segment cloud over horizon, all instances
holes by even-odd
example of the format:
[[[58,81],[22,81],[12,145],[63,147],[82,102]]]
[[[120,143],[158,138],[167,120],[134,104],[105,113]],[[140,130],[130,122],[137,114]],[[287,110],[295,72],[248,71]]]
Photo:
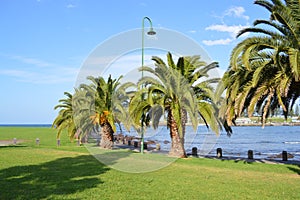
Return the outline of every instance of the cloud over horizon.
[[[203,43],[208,46],[217,45],[226,45],[231,44],[234,40],[236,36],[239,31],[248,27],[249,27],[249,22],[248,24],[249,16],[245,15],[245,10],[244,8],[239,6],[235,6],[228,9],[224,11],[223,16],[219,17],[221,20],[221,24],[214,24],[210,25],[205,28],[205,31],[211,31],[227,33],[230,38],[225,38],[209,40],[202,40]],[[231,25],[224,23],[224,19],[229,17],[232,18],[232,17],[241,19],[245,22],[246,20],[245,25],[238,24],[238,25],[235,24]]]
[[[227,39],[211,40],[205,40],[201,41],[206,45],[208,46],[217,45],[226,45],[232,42],[232,39],[228,38]]]
[[[0,54],[0,56],[9,60],[13,63],[7,65],[13,65],[16,67],[6,67],[6,69],[0,69],[0,74],[15,79],[16,81],[37,84],[54,84],[66,82],[73,82],[79,70],[76,68],[64,65],[52,63],[39,59],[25,56],[15,55]]]

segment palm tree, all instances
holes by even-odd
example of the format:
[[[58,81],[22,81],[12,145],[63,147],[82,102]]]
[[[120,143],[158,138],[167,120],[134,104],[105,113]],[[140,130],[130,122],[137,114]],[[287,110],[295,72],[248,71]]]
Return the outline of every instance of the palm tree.
[[[73,140],[74,136],[75,135],[77,130],[74,122],[73,113],[74,115],[73,110],[72,103],[73,95],[68,92],[64,92],[64,93],[67,98],[59,100],[60,104],[57,105],[53,108],[56,109],[60,109],[60,110],[52,125],[52,127],[56,128],[57,130],[57,139],[59,139],[62,131],[65,129],[67,129],[67,130],[70,140]]]
[[[91,85],[83,84],[79,87],[86,91],[85,96],[89,106],[85,106],[78,109],[79,113],[85,112],[87,117],[78,117],[85,120],[81,123],[85,130],[91,131],[91,126],[101,126],[101,138],[100,147],[105,148],[111,149],[113,146],[113,134],[116,130],[116,123],[124,122],[125,128],[129,129],[127,121],[129,121],[128,113],[126,109],[128,106],[129,99],[128,94],[126,90],[131,87],[132,87],[133,83],[126,83],[120,86],[120,80],[122,76],[117,79],[112,79],[110,74],[106,82],[103,77],[93,78],[95,77],[89,76],[87,79],[91,81]]]
[[[170,52],[168,52],[167,55],[168,66],[173,69],[179,72],[184,79],[186,79],[192,88],[196,96],[198,105],[198,113],[201,119],[203,120],[207,127],[211,129],[218,134],[219,132],[219,128],[222,128],[216,114],[217,112],[217,108],[214,101],[215,100],[214,88],[213,90],[212,84],[218,83],[220,80],[220,78],[209,78],[208,72],[218,67],[218,62],[213,62],[207,65],[208,64],[200,59],[202,58],[198,55],[191,56],[179,57],[176,65]],[[183,108],[182,113],[183,140],[184,138],[185,131],[185,127],[187,120],[187,113]],[[156,65],[166,65],[162,59],[158,57],[154,56],[152,59]]]
[[[267,117],[273,111],[280,106],[283,110],[286,117],[300,94],[300,62],[300,56],[299,52],[300,46],[300,5],[299,1],[293,0],[286,0],[284,3],[279,0],[272,0],[271,2],[264,0],[258,0],[254,2],[270,11],[270,20],[256,20],[253,27],[242,30],[238,35],[239,36],[245,33],[254,33],[255,35],[247,38],[241,42],[233,49],[231,57],[230,66],[223,78],[224,89],[227,89],[226,96],[227,100],[225,104],[227,109],[223,113],[229,126],[246,108],[250,117],[255,110],[262,112],[262,124],[264,125]]]
[[[96,128],[97,129],[90,119],[90,108],[94,100],[94,98],[93,93],[88,92],[87,90],[81,87],[77,87],[79,88],[75,88],[75,92],[73,96],[72,106],[73,108],[73,115],[74,121],[78,130],[76,135],[78,139],[82,142],[86,142],[89,133],[93,132],[97,132]]]
[[[147,114],[146,123],[151,119],[153,127],[157,128],[159,120],[164,113],[167,113],[167,124],[170,131],[170,136],[172,141],[171,148],[169,155],[177,157],[186,157],[184,146],[185,125],[187,121],[187,116],[189,116],[193,126],[196,130],[198,122],[198,116],[201,116],[204,120],[214,131],[218,132],[215,125],[218,124],[213,108],[207,100],[211,94],[208,87],[202,89],[202,95],[199,88],[210,82],[208,80],[203,82],[202,84],[197,82],[212,66],[205,67],[202,69],[205,63],[199,61],[200,57],[180,57],[176,65],[175,65],[171,55],[169,52],[167,55],[168,63],[168,67],[163,60],[157,57],[153,57],[155,64],[155,69],[144,67],[140,69],[152,74],[139,82],[139,86],[144,85],[145,87],[137,92],[130,104],[130,112],[135,118],[136,124],[140,124],[140,119],[143,119],[144,112]],[[193,91],[200,92],[197,94]],[[142,101],[145,97],[146,101]]]
[[[136,124],[140,124],[140,120],[144,118],[142,114],[146,113],[153,119],[157,119],[152,122],[154,127],[157,127],[161,116],[166,112],[167,114],[168,127],[170,130],[170,134],[172,141],[172,145],[169,154],[170,156],[181,157],[186,157],[184,146],[182,139],[183,134],[182,123],[182,109],[185,108],[193,120],[192,120],[194,128],[197,128],[196,111],[196,104],[193,91],[184,78],[176,71],[169,68],[165,65],[159,65],[154,69],[147,67],[143,67],[144,71],[152,74],[156,77],[144,77],[139,84],[144,84],[145,88],[138,91],[131,101],[130,106],[130,114],[134,117]],[[141,96],[148,100],[142,102]],[[146,123],[149,120],[145,120]]]
[[[91,122],[95,126],[101,126],[101,138],[100,147],[110,149],[113,147],[113,134],[116,130],[114,118],[112,110],[113,106],[112,97],[115,90],[119,83],[118,84],[119,79],[113,79],[109,76],[107,81],[102,77],[95,78],[95,77],[90,76],[86,78],[92,82],[89,85],[85,84],[80,85],[80,87],[87,91],[86,95],[93,98],[89,107],[90,108],[84,108],[81,110],[89,112],[87,113],[89,118],[85,120],[91,120],[87,123]]]

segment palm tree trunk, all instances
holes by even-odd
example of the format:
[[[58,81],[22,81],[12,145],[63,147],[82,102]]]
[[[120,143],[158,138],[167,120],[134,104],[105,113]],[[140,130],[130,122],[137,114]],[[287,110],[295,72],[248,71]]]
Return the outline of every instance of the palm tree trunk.
[[[101,136],[102,134],[100,145],[101,148],[112,149],[113,145],[113,133],[114,133],[112,128],[110,124],[107,122],[106,122],[101,125]]]
[[[187,116],[187,111],[184,109],[181,110],[182,116],[181,120],[182,126],[182,136],[181,140],[183,145],[184,145],[185,141],[186,125],[187,121],[188,123]]]
[[[182,139],[179,134],[178,129],[178,127],[171,112],[168,112],[168,122],[170,130],[171,144],[171,148],[169,152],[169,156],[181,158],[185,158],[186,157],[186,153],[184,148],[184,144]]]

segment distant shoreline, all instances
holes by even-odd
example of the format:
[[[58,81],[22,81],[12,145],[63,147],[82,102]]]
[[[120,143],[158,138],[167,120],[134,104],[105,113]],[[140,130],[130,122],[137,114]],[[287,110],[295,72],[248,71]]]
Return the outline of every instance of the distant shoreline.
[[[48,128],[52,127],[52,124],[0,124],[0,127],[50,127]],[[300,122],[291,122],[289,123],[266,123],[265,126],[300,126]],[[245,124],[240,123],[240,124],[233,125],[232,127],[239,126],[262,126],[262,124],[260,123],[243,123]],[[165,126],[168,124],[166,123],[160,123],[159,126]],[[205,124],[198,124],[198,126],[202,126],[201,125],[205,126]],[[185,125],[189,126],[192,124],[188,123]]]
[[[52,124],[0,124],[0,127],[52,127]]]
[[[292,122],[288,123],[266,123],[265,126],[300,126],[300,123],[298,122]],[[240,123],[242,124],[237,124],[234,126],[262,126],[262,124],[260,123],[246,123],[244,124]]]

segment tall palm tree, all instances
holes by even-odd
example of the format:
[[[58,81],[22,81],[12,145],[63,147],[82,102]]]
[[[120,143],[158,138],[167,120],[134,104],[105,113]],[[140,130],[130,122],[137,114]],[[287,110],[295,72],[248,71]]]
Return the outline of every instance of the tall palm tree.
[[[175,65],[172,54],[168,51],[167,58],[168,66],[174,70],[178,71],[181,75],[189,84],[192,88],[196,96],[198,105],[198,111],[199,117],[203,120],[207,127],[211,129],[218,134],[219,132],[219,128],[222,128],[220,123],[217,117],[217,108],[214,101],[215,99],[214,89],[211,85],[220,82],[220,78],[209,78],[209,72],[214,69],[218,67],[218,62],[213,62],[208,64],[204,61],[202,61],[199,55],[180,57]],[[185,127],[187,120],[187,113],[183,108],[182,113],[183,140],[184,138],[185,131]],[[158,57],[154,56],[152,59],[156,65],[166,65],[162,59]]]
[[[197,127],[196,112],[196,103],[194,98],[194,94],[190,86],[187,82],[177,71],[170,68],[165,65],[159,65],[154,69],[147,67],[143,67],[143,71],[151,73],[156,78],[148,76],[141,80],[139,84],[146,85],[144,89],[138,91],[131,101],[130,106],[130,114],[134,117],[136,124],[140,124],[140,119],[143,119],[143,114],[146,113],[154,119],[158,119],[152,122],[154,127],[157,127],[161,116],[166,112],[167,114],[168,127],[170,130],[170,134],[172,141],[172,145],[169,154],[170,156],[181,157],[186,157],[184,146],[182,139],[183,138],[182,117],[182,109],[185,108],[191,117],[195,129]],[[146,101],[142,101],[141,96],[143,95]]]
[[[60,110],[52,125],[52,127],[56,128],[57,130],[57,139],[59,139],[62,131],[66,128],[70,139],[73,140],[74,136],[75,135],[77,130],[76,129],[75,123],[74,123],[72,102],[73,96],[72,94],[68,92],[64,92],[64,94],[67,98],[58,100],[60,104],[59,104],[54,107],[54,109],[60,109]]]
[[[279,106],[283,108],[284,114],[286,116],[300,94],[300,56],[299,52],[300,46],[300,3],[296,0],[286,0],[283,2],[279,0],[265,1],[267,0],[256,0],[255,3],[267,9],[270,13],[270,20],[256,20],[253,27],[242,30],[238,35],[239,36],[245,33],[254,33],[254,36],[249,37],[242,41],[233,49],[231,57],[230,66],[223,78],[224,89],[227,89],[226,96],[227,100],[226,105],[227,109],[223,114],[229,126],[246,108],[250,117],[255,110],[262,112],[262,123],[264,126],[267,116]]]
[[[218,132],[218,128],[214,125],[218,123],[216,116],[215,118],[214,108],[207,99],[211,93],[209,91],[208,85],[209,81],[198,82],[203,75],[207,75],[206,72],[213,66],[203,67],[205,63],[199,61],[200,57],[179,57],[177,64],[175,64],[170,53],[167,54],[168,64],[166,65],[163,60],[157,57],[153,57],[155,64],[155,69],[144,67],[141,69],[152,74],[139,82],[139,86],[144,85],[145,87],[137,92],[130,104],[130,112],[135,118],[136,125],[140,123],[140,119],[143,119],[144,113],[148,113],[145,122],[148,122],[150,118],[155,129],[158,126],[159,120],[164,113],[167,113],[167,124],[170,131],[170,135],[172,142],[169,155],[179,157],[186,157],[184,146],[185,125],[187,121],[187,116],[189,116],[193,126],[196,130],[198,122],[198,116],[201,116],[204,120],[214,131]],[[206,88],[202,88],[202,94],[200,94],[200,88],[206,85]],[[141,100],[143,95],[146,101]],[[194,90],[198,92],[197,95]]]

